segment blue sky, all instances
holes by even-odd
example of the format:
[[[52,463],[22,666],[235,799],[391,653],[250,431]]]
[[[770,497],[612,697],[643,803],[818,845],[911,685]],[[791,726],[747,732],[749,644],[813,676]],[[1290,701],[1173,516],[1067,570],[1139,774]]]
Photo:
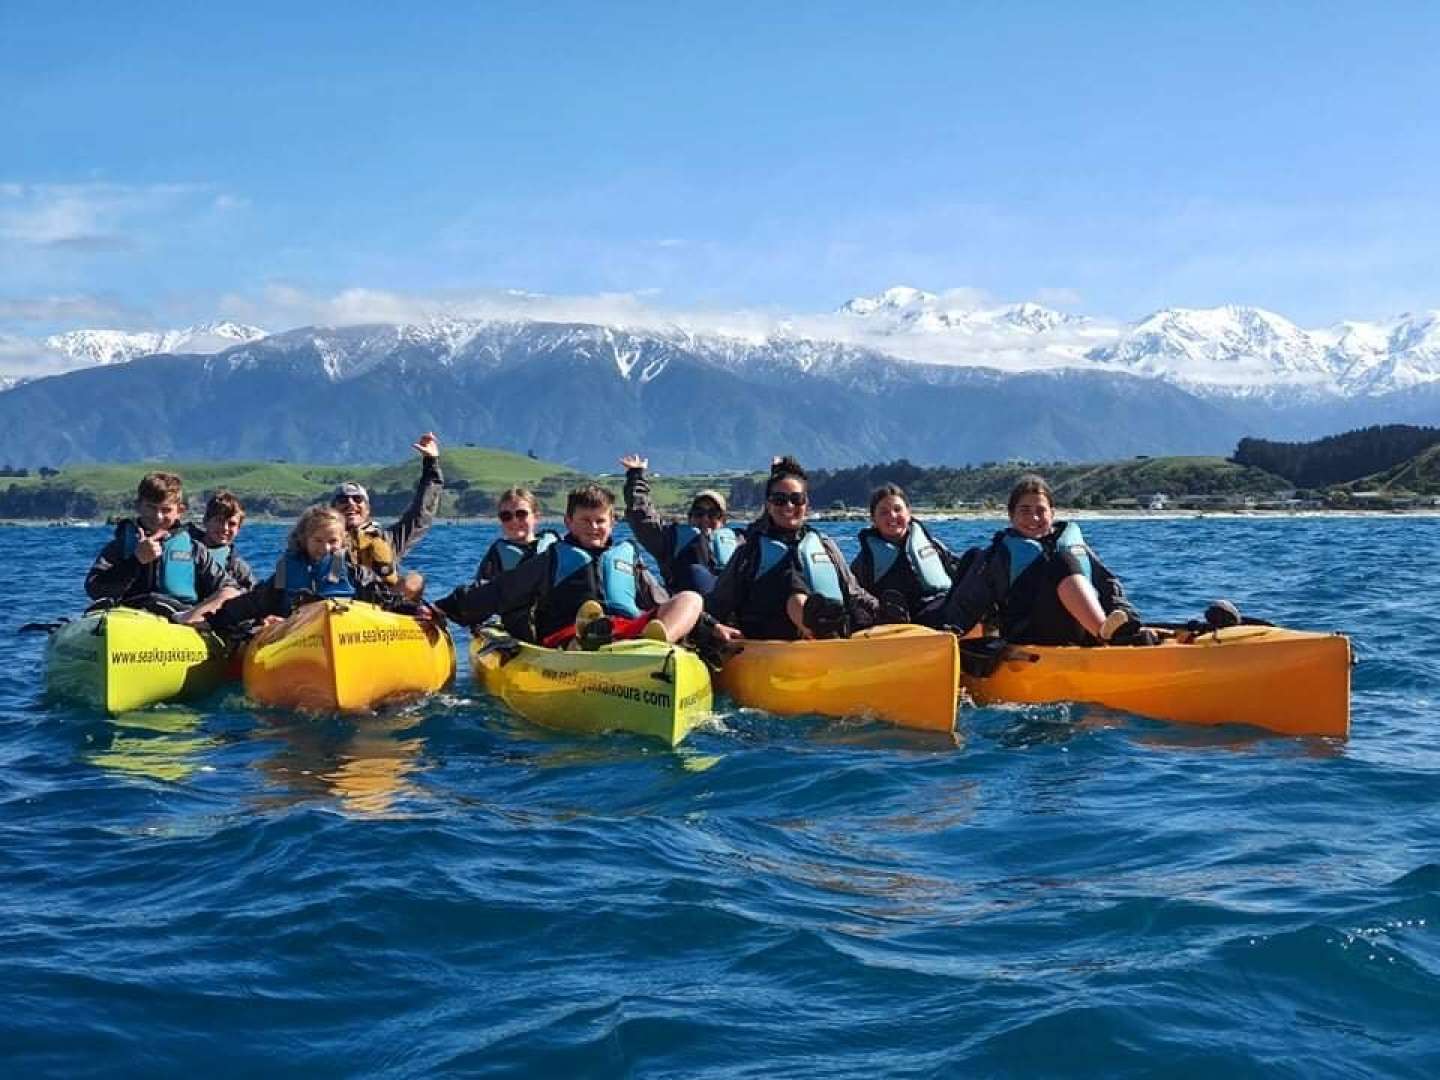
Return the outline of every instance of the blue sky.
[[[0,331],[170,324],[227,313],[274,325],[348,290],[438,298],[508,288],[567,295],[620,294],[673,309],[820,311],[893,284],[974,289],[1000,300],[1040,299],[1074,311],[1130,319],[1164,306],[1257,303],[1309,325],[1440,306],[1440,67],[1440,8],[1433,4],[932,4],[454,4],[238,5],[0,3]]]

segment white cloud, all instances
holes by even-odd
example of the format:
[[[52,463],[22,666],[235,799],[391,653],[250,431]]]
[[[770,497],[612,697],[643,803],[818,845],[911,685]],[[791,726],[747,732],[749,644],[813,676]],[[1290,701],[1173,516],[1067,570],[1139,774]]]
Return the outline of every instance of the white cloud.
[[[762,309],[683,309],[664,306],[655,290],[554,296],[519,290],[483,290],[437,294],[408,293],[370,288],[353,288],[322,295],[292,285],[276,283],[255,294],[232,294],[222,299],[218,313],[224,317],[276,329],[309,325],[340,326],[374,323],[425,323],[435,319],[551,321],[602,324],[638,330],[671,330],[736,337],[753,342],[776,336],[842,342],[928,363],[978,364],[1012,371],[1075,365],[1086,350],[1114,338],[1119,325],[1103,319],[1029,336],[997,327],[964,335],[887,333],[862,319],[831,313],[786,313]],[[977,310],[999,305],[981,289],[951,289],[941,293],[952,306],[963,304]]]
[[[138,315],[114,300],[94,295],[75,294],[66,296],[20,297],[0,297],[0,321],[23,323],[62,323],[91,325],[98,321],[112,322],[133,320]]]
[[[243,200],[215,190],[213,185],[181,183],[134,185],[103,182],[71,183],[67,184],[0,182],[0,248],[61,251],[85,253],[136,249],[145,246],[147,230],[173,224],[177,217],[211,208],[222,211],[243,205]]]

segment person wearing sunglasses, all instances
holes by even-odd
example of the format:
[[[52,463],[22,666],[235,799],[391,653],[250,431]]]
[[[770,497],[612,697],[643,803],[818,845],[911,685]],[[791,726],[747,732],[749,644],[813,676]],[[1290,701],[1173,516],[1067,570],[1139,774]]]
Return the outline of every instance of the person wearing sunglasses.
[[[944,625],[944,611],[947,595],[979,553],[977,549],[958,559],[912,515],[904,490],[894,483],[885,483],[872,492],[869,504],[872,524],[859,532],[859,552],[850,566],[858,582],[881,601],[879,621],[887,623],[916,623],[938,629]]]
[[[723,639],[729,639],[728,627],[733,624],[745,638],[784,639],[841,637],[875,622],[879,603],[856,580],[834,541],[805,524],[808,507],[808,476],[798,462],[788,457],[774,459],[765,490],[765,514],[750,527],[747,541],[725,567],[706,602],[706,612],[720,624],[714,632]]]
[[[498,614],[518,638],[550,647],[565,647],[576,641],[587,649],[614,639],[645,637],[676,643],[688,635],[702,614],[703,600],[696,592],[683,591],[671,597],[644,566],[638,546],[630,539],[613,541],[614,495],[596,484],[586,484],[568,493],[565,518],[566,534],[544,552],[487,581],[464,584],[433,605],[447,617],[468,626],[478,625]]]
[[[513,487],[503,492],[499,498],[497,513],[501,534],[486,551],[477,568],[475,580],[482,583],[511,570],[546,550],[561,537],[553,530],[537,531],[539,514],[538,501],[534,493],[524,487]]]
[[[368,491],[358,482],[348,481],[336,486],[330,504],[343,517],[356,564],[374,573],[379,580],[392,587],[399,587],[407,595],[417,598],[423,587],[423,576],[409,573],[402,582],[399,562],[422,539],[432,525],[441,498],[443,479],[439,463],[439,444],[433,432],[427,432],[412,445],[422,460],[421,475],[410,505],[397,521],[386,529],[372,521]]]
[[[625,518],[638,542],[656,560],[667,588],[673,592],[692,590],[708,596],[719,576],[745,538],[727,525],[727,507],[725,497],[713,489],[702,490],[693,495],[686,522],[664,522],[650,498],[650,487],[645,475],[649,460],[635,453],[619,459],[626,472],[624,490]]]

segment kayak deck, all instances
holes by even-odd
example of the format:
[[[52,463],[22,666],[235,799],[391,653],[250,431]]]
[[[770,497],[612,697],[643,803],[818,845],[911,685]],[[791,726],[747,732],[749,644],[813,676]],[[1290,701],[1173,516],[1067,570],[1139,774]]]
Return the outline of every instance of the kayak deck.
[[[470,648],[471,670],[483,688],[526,719],[546,727],[588,733],[620,730],[658,738],[673,747],[681,742],[698,721],[713,711],[713,693],[708,667],[692,652],[679,646],[646,640],[622,641],[591,651],[556,650],[517,641],[498,631],[482,628],[476,630]]]
[[[89,613],[58,628],[51,636],[46,655],[47,692],[115,715],[166,701],[202,696],[227,678],[228,658],[223,644],[212,635],[146,611],[122,606]]]
[[[1048,647],[1021,645],[1008,648],[993,672],[986,676],[964,674],[964,685],[977,704],[1077,702],[1091,703],[1162,720],[1201,725],[1245,724],[1288,735],[1309,735],[1347,738],[1349,733],[1351,652],[1348,639],[1341,635],[1257,626],[1238,626],[1204,634],[1185,644],[1173,638],[1149,647]]]
[[[723,664],[716,686],[740,704],[780,715],[873,716],[902,727],[936,731],[953,731],[958,700],[959,656],[954,635],[907,624],[871,628],[844,639],[801,641],[748,640]]]
[[[306,604],[284,621],[261,629],[245,650],[243,673],[246,694],[259,704],[300,710],[349,712],[370,710],[395,699],[421,696],[443,688],[454,676],[454,648],[449,633],[438,625],[421,623],[409,615],[394,613],[363,601],[329,600]]]

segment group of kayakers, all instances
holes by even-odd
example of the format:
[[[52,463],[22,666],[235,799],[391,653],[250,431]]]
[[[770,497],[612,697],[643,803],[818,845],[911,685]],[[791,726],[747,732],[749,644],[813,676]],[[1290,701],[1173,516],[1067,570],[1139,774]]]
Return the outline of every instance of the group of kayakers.
[[[471,626],[498,619],[513,637],[549,646],[592,648],[615,639],[642,636],[676,643],[687,639],[716,656],[740,638],[792,639],[841,637],[876,624],[913,622],[963,633],[984,622],[1013,643],[1094,645],[1153,643],[1117,579],[1091,550],[1075,522],[1056,521],[1053,494],[1040,476],[1022,476],[1008,497],[1009,524],[985,547],[954,555],[915,518],[902,488],[885,483],[870,497],[870,525],[859,532],[859,554],[848,563],[832,539],[809,525],[808,474],[793,457],[775,458],[766,481],[763,514],[742,527],[731,525],[726,498],[711,488],[695,493],[684,520],[665,521],[651,499],[646,457],[625,455],[624,516],[634,538],[615,539],[616,497],[600,484],[583,484],[567,494],[563,533],[539,528],[540,506],[532,491],[517,486],[501,493],[496,510],[501,533],[481,558],[475,578],[430,604],[423,600],[424,580],[401,563],[433,523],[443,485],[437,439],[428,432],[412,445],[421,458],[421,475],[410,507],[389,529],[374,523],[367,489],[351,481],[336,486],[329,504],[309,508],[298,519],[272,574],[259,581],[234,548],[245,514],[236,496],[221,491],[209,499],[201,526],[183,525],[184,496],[181,478],[166,472],[149,473],[138,486],[134,517],[121,520],[86,578],[86,591],[95,601],[161,608],[181,622],[209,625],[233,637],[315,599],[354,597],[412,613],[422,620],[446,618]],[[660,566],[660,581],[646,568],[642,548]]]

